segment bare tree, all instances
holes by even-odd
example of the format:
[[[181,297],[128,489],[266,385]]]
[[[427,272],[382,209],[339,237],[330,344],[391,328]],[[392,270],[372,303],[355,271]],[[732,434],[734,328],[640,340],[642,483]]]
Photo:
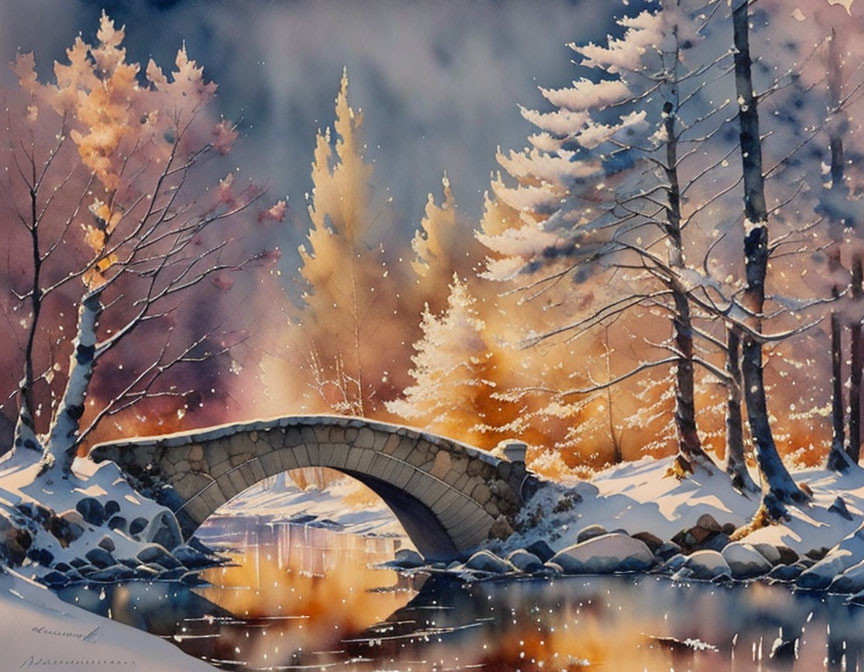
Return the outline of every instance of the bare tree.
[[[216,89],[203,79],[203,71],[180,50],[170,79],[151,61],[141,83],[138,65],[126,63],[121,31],[103,14],[96,46],[77,40],[67,63],[56,65],[57,83],[38,83],[31,55],[20,57],[15,67],[23,88],[25,116],[7,119],[5,204],[29,240],[30,264],[21,261],[27,282],[16,298],[29,306],[15,437],[15,450],[33,451],[46,465],[68,474],[74,455],[102,422],[143,402],[163,398],[182,401],[195,390],[175,374],[186,365],[199,365],[223,355],[245,338],[226,324],[230,314],[203,324],[191,324],[183,315],[188,298],[205,299],[232,272],[269,259],[266,253],[249,253],[218,224],[235,219],[257,200],[261,192],[253,185],[236,191],[231,173],[212,190],[206,189],[201,165],[211,156],[227,152],[237,132],[229,124],[209,119],[205,109]],[[53,342],[72,352],[65,372],[54,358]],[[78,313],[73,323],[63,317],[69,312]],[[71,326],[71,342],[63,336]]]

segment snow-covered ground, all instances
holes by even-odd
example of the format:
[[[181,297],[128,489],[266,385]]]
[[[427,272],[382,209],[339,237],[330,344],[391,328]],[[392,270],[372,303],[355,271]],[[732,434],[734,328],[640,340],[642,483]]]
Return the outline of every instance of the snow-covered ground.
[[[510,540],[507,548],[543,539],[556,550],[575,544],[578,533],[588,525],[599,524],[609,531],[621,529],[630,534],[647,531],[666,541],[683,529],[692,527],[702,515],[708,513],[720,524],[731,523],[737,527],[746,523],[759,506],[759,495],[746,496],[733,489],[727,476],[720,471],[712,475],[702,471],[681,481],[666,475],[672,458],[656,460],[648,457],[638,461],[620,464],[598,473],[590,482],[576,480],[543,488],[529,502],[521,517],[523,521],[538,522],[531,530]],[[787,546],[800,553],[813,549],[830,548],[854,531],[864,522],[864,469],[855,468],[844,476],[824,469],[809,469],[792,472],[796,482],[807,484],[813,491],[813,502],[805,507],[789,506],[789,522],[758,529],[747,536],[746,541],[752,543],[763,542]],[[829,509],[838,496],[842,497],[851,515],[851,520]],[[565,502],[572,496],[572,506]]]
[[[62,669],[96,671],[135,670],[139,672],[212,672],[212,667],[187,655],[171,644],[147,633],[99,616],[64,602],[48,589],[14,572],[0,575],[0,613],[2,617],[2,635],[0,641],[3,653],[0,670],[58,670]]]

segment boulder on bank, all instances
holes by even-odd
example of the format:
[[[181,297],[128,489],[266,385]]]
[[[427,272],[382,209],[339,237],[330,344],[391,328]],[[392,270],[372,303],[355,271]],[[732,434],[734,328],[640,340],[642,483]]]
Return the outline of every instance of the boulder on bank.
[[[847,594],[858,593],[864,590],[864,560],[854,565],[835,578],[829,585],[828,590],[833,593],[840,593]]]
[[[518,549],[507,555],[507,560],[520,571],[527,573],[532,573],[537,571],[543,566],[543,562],[535,555],[524,549]]]
[[[577,543],[581,543],[600,536],[606,535],[607,531],[603,526],[595,524],[587,526],[580,531],[577,536]]]
[[[105,511],[101,502],[95,498],[90,496],[80,499],[76,504],[76,509],[82,516],[85,522],[95,526],[101,526],[105,520]]]
[[[491,573],[500,574],[516,571],[516,567],[508,561],[501,558],[487,550],[482,550],[473,554],[464,564],[464,568]]]
[[[85,555],[85,557],[91,564],[100,569],[106,568],[115,564],[115,560],[111,553],[100,547],[96,547],[89,550]]]
[[[731,570],[733,579],[747,579],[764,575],[771,571],[772,566],[766,557],[750,544],[741,542],[733,542],[723,548],[722,555]]]
[[[406,569],[413,569],[423,566],[425,563],[424,559],[416,550],[408,548],[403,548],[396,551],[394,559],[391,564],[396,567]]]
[[[804,568],[795,564],[789,565],[779,564],[770,571],[767,577],[781,581],[794,581],[799,577]]]
[[[601,574],[619,572],[645,571],[654,565],[655,558],[644,542],[624,534],[614,533],[595,537],[561,550],[550,561],[560,566],[564,572],[570,574]]]
[[[682,569],[679,573],[681,578],[701,580],[709,581],[718,579],[722,577],[732,578],[732,571],[724,557],[720,552],[712,550],[701,550],[695,552],[688,557]]]
[[[165,569],[174,569],[180,566],[180,563],[162,546],[156,543],[152,543],[147,545],[138,552],[136,556],[137,560],[144,564],[155,564],[160,566]]]
[[[156,543],[164,547],[169,550],[173,549],[183,543],[182,534],[175,516],[171,511],[165,510],[154,517],[147,526],[143,534],[144,541]]]
[[[646,531],[643,531],[630,535],[635,539],[639,540],[646,544],[651,552],[656,554],[657,552],[664,544],[663,540],[650,532]]]
[[[538,557],[544,563],[549,561],[555,555],[555,551],[543,540],[538,540],[525,547],[526,551]]]
[[[861,561],[864,556],[864,528],[860,528],[844,539],[829,551],[811,567],[802,573],[797,582],[798,587],[815,590],[823,590],[829,587],[838,575],[842,574]],[[807,553],[807,557],[815,557],[815,553]]]

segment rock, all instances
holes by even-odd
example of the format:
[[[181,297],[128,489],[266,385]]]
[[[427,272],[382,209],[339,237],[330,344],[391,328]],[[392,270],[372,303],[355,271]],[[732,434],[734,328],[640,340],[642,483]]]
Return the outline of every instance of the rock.
[[[525,573],[533,573],[539,570],[544,565],[540,558],[524,549],[518,549],[507,555],[507,560],[519,570]]]
[[[673,574],[683,568],[687,560],[687,556],[681,553],[679,553],[670,557],[666,562],[656,569],[657,573],[669,575]]]
[[[654,556],[644,542],[626,535],[613,533],[594,537],[564,549],[556,554],[551,561],[561,566],[564,572],[571,574],[645,571],[654,565]]]
[[[174,557],[185,566],[191,569],[205,568],[215,564],[214,560],[209,556],[191,547],[187,544],[183,544],[172,551]],[[397,558],[399,553],[397,550]],[[409,550],[407,549],[399,549],[402,550]]]
[[[14,565],[21,564],[27,556],[27,552],[32,544],[32,536],[28,530],[19,528],[9,519],[4,516],[0,516],[0,552],[7,562]]]
[[[828,549],[824,547],[807,550],[805,554],[806,557],[817,562],[822,560],[828,553]]]
[[[97,545],[107,551],[112,552],[116,550],[116,545],[113,539],[106,535],[101,538]]]
[[[812,590],[822,590],[827,589],[834,579],[835,574],[822,571],[820,570],[824,569],[814,566],[802,572],[795,583],[801,588]]]
[[[475,570],[498,574],[516,571],[516,568],[509,562],[499,557],[493,553],[487,550],[482,550],[475,553],[464,563],[464,567]]]
[[[858,593],[864,590],[864,560],[850,567],[841,574],[833,579],[828,588],[829,592],[847,594]]]
[[[86,524],[82,515],[76,510],[67,510],[58,515],[51,530],[52,534],[65,546],[81,537],[84,533]]]
[[[144,579],[156,579],[162,570],[157,570],[145,565],[140,565],[134,568],[135,578]],[[178,569],[170,571],[183,571]]]
[[[835,513],[847,520],[852,520],[853,516],[848,509],[845,501],[842,497],[838,495],[832,504],[828,509],[828,511]]]
[[[726,535],[731,537],[736,530],[736,526],[732,523],[724,523],[721,527],[721,532]]]
[[[101,526],[105,520],[105,511],[103,505],[98,500],[93,497],[84,497],[76,503],[76,509],[82,516],[85,522],[95,526]]]
[[[110,529],[114,530],[118,530],[125,531],[127,528],[127,520],[123,516],[115,515],[110,518],[107,524]]]
[[[396,551],[394,561],[390,563],[400,568],[411,569],[423,566],[425,563],[424,558],[415,550],[407,548],[403,548]]]
[[[605,528],[600,525],[589,525],[582,529],[577,536],[577,544],[607,534]]]
[[[134,536],[140,534],[148,525],[148,519],[141,517],[135,517],[128,526],[129,534]]]
[[[699,517],[695,526],[709,532],[722,532],[722,527],[710,513],[705,513]]]
[[[488,536],[490,539],[505,540],[509,538],[513,533],[514,531],[508,518],[503,515],[499,515],[495,520],[489,530]]]
[[[80,568],[88,564],[88,563],[80,558],[74,558],[68,562],[75,568]]]
[[[666,541],[654,553],[657,558],[661,561],[667,561],[672,557],[680,553],[681,549],[678,545],[670,541]]]
[[[122,564],[130,568],[134,569],[140,566],[141,564],[137,559],[131,558],[118,558],[118,563]]]
[[[547,576],[554,576],[559,575],[564,573],[563,568],[558,564],[550,560],[543,564],[543,568],[538,572],[542,575]]]
[[[54,565],[54,569],[59,572],[66,573],[73,570],[73,568],[70,564],[60,561],[62,562],[58,562]]]
[[[211,585],[208,582],[200,577],[196,571],[188,571],[180,579],[181,583],[190,587],[198,587]]]
[[[158,544],[152,543],[143,548],[137,553],[136,558],[141,562],[145,564],[155,563],[166,569],[173,569],[179,567],[180,563],[162,546]]]
[[[780,563],[783,564],[790,565],[799,561],[799,556],[797,552],[785,545],[777,545],[776,548],[780,556]]]
[[[94,572],[88,575],[88,580],[93,581],[110,583],[132,579],[136,577],[136,571],[120,564],[116,564]]]
[[[85,555],[85,557],[91,564],[100,569],[106,568],[115,564],[116,562],[113,556],[109,552],[101,548],[97,547],[89,550]]]
[[[116,501],[112,499],[107,501],[104,506],[105,519],[109,519],[120,511],[120,505]]]
[[[798,587],[816,590],[827,589],[837,576],[844,573],[854,565],[858,564],[864,556],[864,528],[859,527],[854,533],[846,537],[828,552],[823,553],[815,549],[806,554],[808,558],[819,560],[814,565],[802,573],[797,582]]]
[[[652,553],[656,554],[658,550],[664,543],[659,537],[647,531],[643,531],[630,535],[635,539],[639,540],[646,544]]]
[[[797,579],[803,570],[803,568],[798,566],[778,564],[769,573],[767,577],[781,581],[793,581]]]
[[[729,536],[721,532],[713,533],[700,544],[700,550],[714,550],[720,552],[729,544]]]
[[[688,556],[683,568],[692,571],[687,578],[691,578],[699,580],[713,580],[722,576],[731,577],[732,573],[731,569],[722,554],[713,550],[699,550]]]
[[[722,554],[731,571],[733,579],[746,579],[764,575],[771,571],[772,565],[759,551],[750,544],[741,542],[734,542],[729,544],[723,549]]]
[[[543,563],[548,562],[555,554],[555,552],[545,541],[539,540],[528,545],[525,549],[528,552],[538,557]]]
[[[28,550],[27,557],[33,562],[44,567],[51,567],[54,561],[54,556],[51,552],[44,548],[37,549],[32,547]]]
[[[767,543],[762,542],[751,544],[772,566],[781,564],[781,556],[779,550],[774,545]]]
[[[66,585],[71,581],[67,575],[56,570],[52,570],[41,577],[40,581],[45,585],[52,588],[59,588]]]
[[[173,549],[183,542],[182,534],[175,516],[171,511],[165,510],[156,515],[147,527],[143,534],[143,537],[145,541],[159,544],[169,550]]]

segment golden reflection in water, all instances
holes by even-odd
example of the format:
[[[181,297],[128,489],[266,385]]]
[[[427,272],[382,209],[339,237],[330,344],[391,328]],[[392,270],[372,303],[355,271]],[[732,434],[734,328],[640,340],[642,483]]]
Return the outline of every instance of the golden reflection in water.
[[[213,586],[196,590],[199,594],[247,622],[239,629],[229,623],[221,628],[220,639],[230,644],[230,657],[259,667],[291,658],[291,653],[338,650],[341,641],[384,619],[408,602],[415,593],[409,579],[391,570],[374,569],[372,565],[391,560],[400,541],[390,538],[360,537],[319,528],[295,525],[276,525],[267,543],[259,543],[255,532],[251,531],[232,559],[237,565],[207,570],[201,576]]]

